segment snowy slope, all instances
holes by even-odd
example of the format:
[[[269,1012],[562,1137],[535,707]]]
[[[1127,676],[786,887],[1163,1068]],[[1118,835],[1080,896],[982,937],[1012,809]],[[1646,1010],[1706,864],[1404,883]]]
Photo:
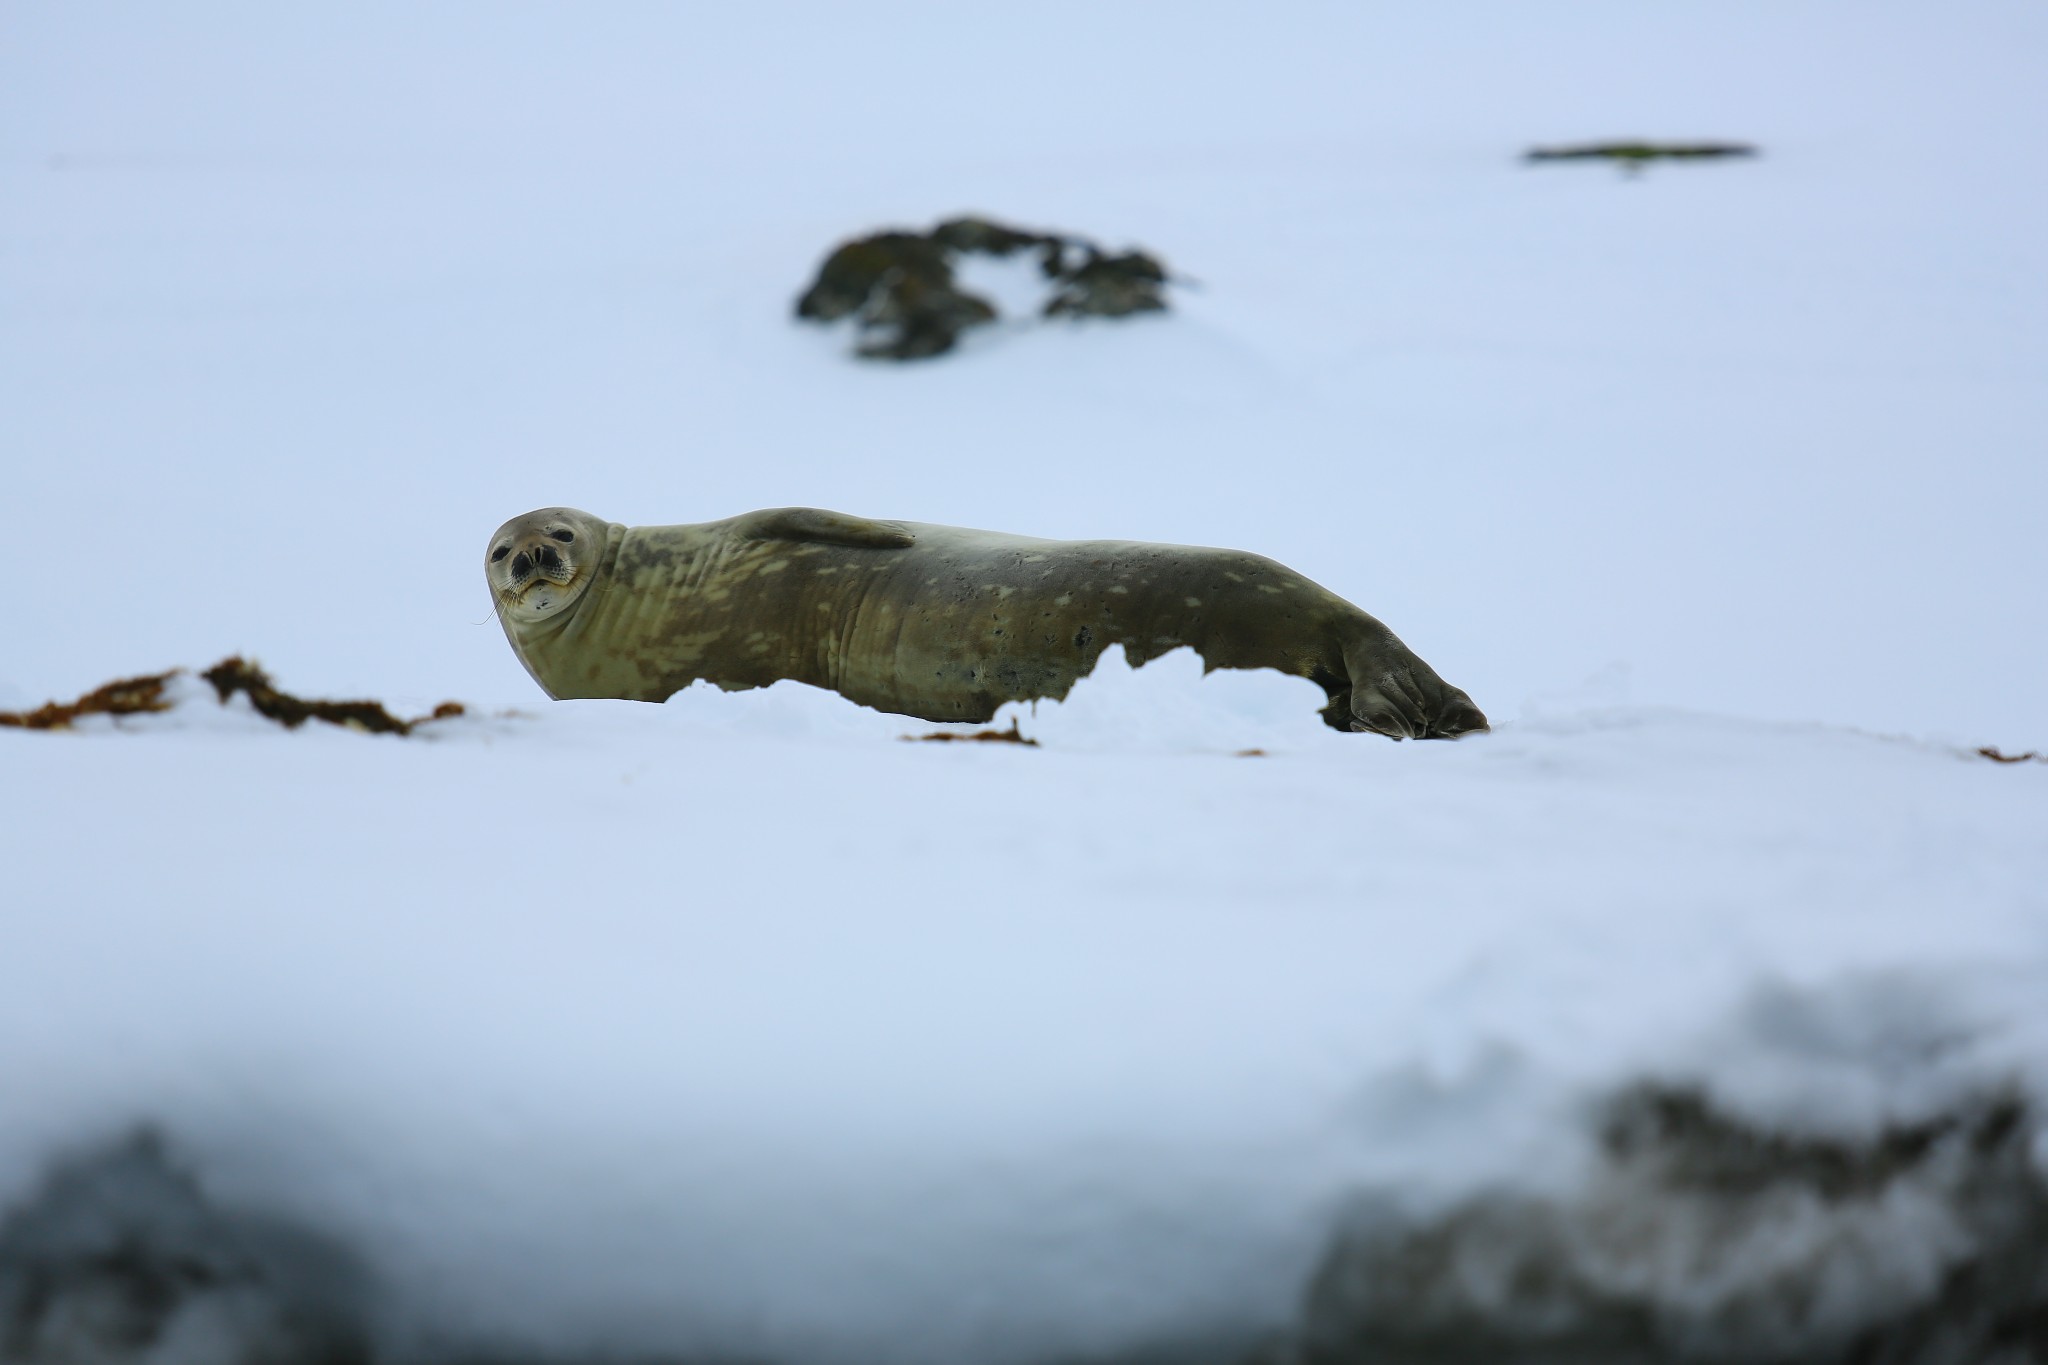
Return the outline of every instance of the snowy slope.
[[[218,1194],[343,1238],[396,1286],[394,1313],[447,1332],[471,1323],[523,1343],[925,1360],[1047,1358],[1226,1326],[1247,1331],[1285,1323],[1342,1205],[1362,1195],[1425,1215],[1482,1189],[1569,1189],[1590,1158],[1591,1103],[1644,1078],[1698,1086],[1783,1130],[1855,1137],[2005,1088],[2048,1099],[2047,765],[2007,768],[1921,743],[1670,713],[1578,712],[1458,745],[1365,744],[1322,730],[1310,685],[1269,675],[1210,678],[1184,653],[1135,673],[1119,668],[1022,724],[1043,746],[902,744],[925,729],[790,684],[742,697],[695,690],[658,711],[628,703],[561,703],[543,715],[455,720],[417,741],[279,730],[201,697],[113,733],[14,741],[23,787],[48,794],[12,822],[21,848],[59,850],[111,825],[119,857],[32,857],[0,977],[1,1085],[36,1102],[8,1114],[11,1179],[69,1141],[150,1120],[177,1136]]]
[[[1046,5],[1024,14],[884,6],[10,6],[0,22],[0,436],[14,509],[0,709],[245,650],[302,693],[473,707],[409,740],[278,729],[190,685],[172,714],[0,741],[0,1360],[112,1322],[106,1260],[125,1234],[190,1268],[149,1365],[222,1360],[330,1316],[379,1360],[515,1355],[1012,1362],[1171,1347],[1188,1357],[1503,1359],[1484,1332],[1573,1323],[1663,1323],[1670,1350],[1818,1358],[1863,1329],[1942,1358],[1921,1328],[1967,1280],[1987,1339],[2039,1303],[2024,1254],[2048,1200],[2048,763],[1990,764],[1974,748],[2046,749],[2048,201],[2039,148],[2048,22],[2029,4],[1482,7]],[[1278,557],[1383,617],[1501,727],[1461,744],[1396,745],[1324,731],[1308,684],[1268,675],[1201,679],[1187,655],[1103,675],[1019,720],[1042,746],[901,743],[931,729],[790,686],[643,705],[542,700],[491,620],[479,555],[504,517],[559,502],[628,522],[689,521],[785,503],[1027,532],[1236,545]],[[875,369],[786,314],[817,258],[845,234],[970,209],[1149,246],[1196,279],[1167,317],[1114,326],[1002,326],[934,364]],[[1690,1129],[1638,1153],[1604,1137],[1647,1086],[1701,1097],[1769,1166],[1731,1199]],[[1648,172],[1515,164],[1530,143],[1611,135],[1746,137],[1761,160]],[[94,1152],[149,1124],[199,1191]],[[1493,1293],[1530,1263],[1574,1268],[1557,1304]],[[1390,1305],[1391,1264],[1450,1267]],[[19,1334],[50,1275],[63,1311]],[[83,1160],[79,1204],[47,1172]]]

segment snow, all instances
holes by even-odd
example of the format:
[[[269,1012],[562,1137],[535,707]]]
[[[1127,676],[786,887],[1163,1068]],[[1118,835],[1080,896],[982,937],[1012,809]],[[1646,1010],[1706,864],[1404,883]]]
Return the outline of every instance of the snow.
[[[2048,17],[2027,4],[1467,8],[1042,5],[1026,19],[894,1],[880,6],[524,7],[15,6],[0,59],[0,411],[14,516],[1,708],[243,650],[302,694],[472,708],[409,739],[276,727],[185,677],[171,713],[0,739],[0,1247],[52,1161],[154,1124],[214,1201],[319,1232],[367,1262],[385,1359],[463,1349],[1007,1363],[1289,1331],[1348,1208],[1427,1224],[1498,1190],[1565,1201],[1601,1185],[1594,1113],[1639,1083],[1690,1086],[1767,1131],[1855,1144],[2007,1094],[2048,1107],[2048,763],[1990,764],[1974,749],[2046,750],[2048,191],[2037,169]],[[1328,732],[1301,680],[1109,660],[1065,702],[1006,710],[1039,745],[903,742],[941,729],[790,684],[743,695],[697,687],[660,707],[539,697],[491,618],[479,553],[506,516],[562,502],[628,523],[702,520],[787,503],[1023,532],[1236,545],[1278,557],[1383,617],[1499,727],[1459,744],[1393,744]],[[1153,248],[1194,280],[1163,319],[990,329],[941,362],[877,368],[787,313],[818,257],[844,235],[966,210]],[[1760,161],[1614,172],[1514,164],[1526,145],[1609,134],[1753,139]],[[1925,1268],[1968,1239],[1904,1195],[1869,1216]],[[1826,1229],[1764,1219],[1751,1232],[1798,1267]],[[1858,1298],[1852,1318],[1925,1273],[1880,1266]]]
[[[1671,712],[1588,710],[1452,745],[1361,744],[1314,719],[1314,688],[1276,675],[1212,675],[1182,652],[1133,673],[1119,663],[1019,722],[1042,746],[902,743],[931,729],[792,684],[736,696],[695,688],[661,708],[592,701],[440,722],[412,741],[313,727],[291,735],[194,685],[173,713],[19,740],[11,841],[42,853],[17,866],[0,998],[9,1107],[3,1174],[17,1190],[62,1143],[148,1119],[174,1132],[220,1194],[368,1247],[406,1316],[552,1349],[712,1347],[792,1358],[1021,1359],[1104,1350],[1218,1324],[1245,1330],[1285,1321],[1340,1199],[1364,1190],[1425,1211],[1496,1183],[1568,1186],[1584,1157],[1576,1104],[1639,1077],[1703,1078],[1731,1103],[1802,1132],[1863,1133],[2009,1082],[2040,1094],[2048,1042],[2040,889],[2048,879],[2048,775],[1915,741]]]

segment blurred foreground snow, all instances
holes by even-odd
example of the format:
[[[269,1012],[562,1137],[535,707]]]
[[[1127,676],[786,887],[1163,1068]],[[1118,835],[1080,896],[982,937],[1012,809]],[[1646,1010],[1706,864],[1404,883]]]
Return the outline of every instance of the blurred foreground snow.
[[[36,1322],[100,1321],[126,1247],[172,1247],[154,1312],[189,1306],[199,1340],[231,1320],[265,1342],[305,1315],[383,1359],[735,1357],[772,1360],[1035,1361],[1170,1347],[1175,1359],[1241,1358],[1260,1343],[1310,1359],[1480,1358],[1526,1336],[1590,1361],[1659,1341],[1708,1357],[1816,1349],[1945,1308],[1961,1266],[1987,1283],[1983,1332],[2032,1303],[2048,1075],[2047,767],[1843,731],[1629,710],[1556,715],[1455,744],[1398,744],[1323,728],[1313,686],[1273,674],[1202,674],[1184,650],[1133,672],[1114,655],[1063,704],[1018,708],[1040,745],[903,743],[937,728],[791,684],[745,694],[695,688],[662,707],[592,701],[435,723],[413,740],[274,726],[194,685],[173,713],[5,740],[15,780],[46,798],[20,812],[0,992],[0,1094],[33,1098],[0,1111],[0,1312]],[[196,1175],[210,1211],[174,1235],[114,1197],[79,1230],[34,1194],[51,1159],[83,1160],[141,1124],[169,1140],[159,1185]],[[46,1324],[23,1360],[65,1360]],[[343,1277],[307,1288],[302,1262]]]

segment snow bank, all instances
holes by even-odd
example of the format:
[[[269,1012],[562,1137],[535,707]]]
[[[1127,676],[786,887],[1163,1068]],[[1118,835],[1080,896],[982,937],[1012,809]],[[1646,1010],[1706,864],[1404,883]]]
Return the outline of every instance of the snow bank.
[[[453,719],[409,739],[277,728],[198,693],[176,711],[80,734],[7,737],[13,769],[43,799],[17,815],[16,905],[0,970],[0,1093],[35,1097],[0,1127],[0,1203],[20,1208],[48,1160],[153,1124],[219,1203],[348,1249],[377,1288],[367,1330],[392,1353],[500,1346],[556,1357],[701,1352],[788,1360],[1023,1361],[1285,1333],[1332,1241],[1448,1227],[1490,1190],[1561,1209],[1612,1206],[1600,1169],[1601,1109],[1647,1081],[1704,1096],[1745,1125],[1856,1146],[2012,1095],[2032,1135],[2048,1049],[2039,889],[2048,879],[2048,769],[1852,733],[1635,711],[1559,716],[1457,744],[1393,744],[1323,728],[1313,688],[1275,675],[1210,675],[1185,655],[1100,673],[1020,723],[1042,746],[902,743],[929,728],[798,687]],[[1876,1262],[1844,1293],[1877,1312],[1897,1298]],[[1840,1280],[1839,1258],[1792,1256],[1801,1274]]]

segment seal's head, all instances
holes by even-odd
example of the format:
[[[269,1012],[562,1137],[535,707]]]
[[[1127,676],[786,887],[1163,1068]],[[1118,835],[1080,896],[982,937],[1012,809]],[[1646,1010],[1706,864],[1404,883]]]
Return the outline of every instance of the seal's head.
[[[576,509],[557,507],[537,510],[508,521],[495,532],[486,551],[486,571],[498,612],[508,627],[529,626],[564,616],[589,587],[600,565],[608,530],[607,523]]]

